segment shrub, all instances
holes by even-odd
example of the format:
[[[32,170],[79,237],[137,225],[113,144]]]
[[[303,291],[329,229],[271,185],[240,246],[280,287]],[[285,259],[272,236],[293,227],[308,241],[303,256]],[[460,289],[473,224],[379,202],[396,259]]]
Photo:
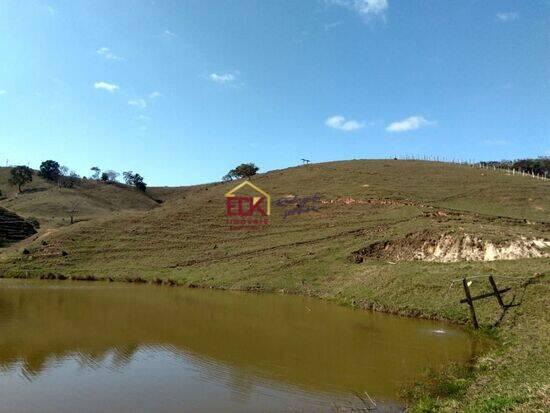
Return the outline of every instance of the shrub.
[[[37,218],[33,217],[29,217],[25,220],[28,222],[36,229],[38,229],[40,228],[40,224]]]

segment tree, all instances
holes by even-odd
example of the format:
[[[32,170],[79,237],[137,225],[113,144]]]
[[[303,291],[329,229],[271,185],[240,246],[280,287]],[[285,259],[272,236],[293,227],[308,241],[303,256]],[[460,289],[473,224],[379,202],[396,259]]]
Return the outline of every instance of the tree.
[[[40,168],[39,175],[45,179],[52,181],[56,181],[59,177],[61,175],[60,166],[58,162],[51,160],[47,160],[41,163]]]
[[[131,171],[127,171],[123,172],[123,178],[126,184],[134,186],[139,190],[143,192],[147,191],[146,190],[146,184],[143,177],[137,173],[135,174]]]
[[[259,169],[254,163],[250,163],[246,164],[242,164],[235,168],[236,175],[242,178],[247,178],[249,179],[256,174]]]
[[[531,174],[540,175],[546,176],[550,174],[550,157],[546,157],[542,156],[537,158],[519,159],[513,161],[509,160],[493,161],[484,162],[480,162],[480,165],[487,167],[491,167],[507,169],[512,169],[517,170]]]
[[[78,209],[79,203],[78,201],[74,201],[69,205],[68,212],[70,219],[70,224],[73,224],[75,216],[79,211]]]
[[[100,168],[96,167],[98,166],[94,166],[89,169],[92,171],[93,171],[93,173],[90,179],[99,180],[101,172]]]
[[[231,170],[224,176],[222,178],[223,181],[231,181],[239,178],[237,175],[235,169]]]
[[[101,180],[107,182],[116,182],[117,179],[120,174],[112,170],[107,170],[101,174]]]
[[[132,171],[124,171],[123,174],[123,178],[124,182],[128,185],[133,185],[134,175]]]
[[[140,175],[136,173],[134,176],[134,185],[138,191],[145,192],[146,190],[146,183],[144,182],[144,178]]]
[[[234,178],[238,179],[239,178],[247,178],[249,179],[256,174],[259,169],[254,163],[248,163],[246,164],[242,164],[238,166],[234,169],[229,171],[229,173],[222,178],[225,180],[231,180]]]
[[[514,169],[518,169],[526,172],[535,174],[540,175],[547,175],[550,171],[550,157],[540,157],[536,159],[528,159],[518,160],[514,162],[513,167]]]
[[[10,172],[12,177],[8,180],[11,185],[18,186],[19,193],[21,193],[23,185],[32,181],[32,177],[33,173],[32,169],[26,166],[17,166],[12,168]]]
[[[62,166],[58,169],[60,170],[60,174],[58,178],[58,187],[70,188],[74,187],[78,182],[80,180],[80,176],[73,170],[69,170],[69,168],[65,166]]]

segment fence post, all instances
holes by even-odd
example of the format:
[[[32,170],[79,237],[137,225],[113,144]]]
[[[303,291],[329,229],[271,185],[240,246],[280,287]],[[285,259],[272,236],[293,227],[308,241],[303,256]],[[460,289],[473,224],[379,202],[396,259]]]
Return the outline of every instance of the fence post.
[[[466,278],[463,278],[463,285],[467,301],[468,307],[469,305],[470,313],[471,317],[474,328],[478,330],[479,326],[476,315],[469,287]]]
[[[505,308],[505,305],[503,301],[497,286],[495,281],[494,280],[493,276],[489,276],[489,281],[491,285],[496,296],[498,302],[501,308]]]

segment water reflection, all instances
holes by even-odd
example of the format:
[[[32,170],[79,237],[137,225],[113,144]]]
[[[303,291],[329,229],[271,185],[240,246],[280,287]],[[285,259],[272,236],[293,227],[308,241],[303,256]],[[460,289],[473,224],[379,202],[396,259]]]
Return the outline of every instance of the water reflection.
[[[332,402],[348,398],[353,393],[367,391],[375,399],[385,401],[395,400],[398,389],[404,383],[417,377],[427,367],[438,368],[451,361],[466,362],[476,351],[476,342],[461,330],[441,323],[414,320],[352,310],[308,298],[190,290],[182,288],[61,282],[26,282],[1,280],[0,288],[0,410],[9,405],[8,411],[88,411],[98,411],[94,396],[100,394],[106,411],[317,411],[323,407],[329,409]]]

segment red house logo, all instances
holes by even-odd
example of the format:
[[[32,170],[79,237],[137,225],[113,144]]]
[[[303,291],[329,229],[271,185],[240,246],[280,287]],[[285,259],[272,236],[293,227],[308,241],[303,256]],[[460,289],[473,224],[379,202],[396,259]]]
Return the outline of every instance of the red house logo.
[[[271,213],[271,199],[268,193],[267,193],[249,181],[244,181],[225,194],[226,202],[226,217],[231,230],[236,230],[241,229],[245,230],[252,229],[260,229],[269,223],[269,216]],[[255,195],[242,194],[245,190],[252,191]]]

